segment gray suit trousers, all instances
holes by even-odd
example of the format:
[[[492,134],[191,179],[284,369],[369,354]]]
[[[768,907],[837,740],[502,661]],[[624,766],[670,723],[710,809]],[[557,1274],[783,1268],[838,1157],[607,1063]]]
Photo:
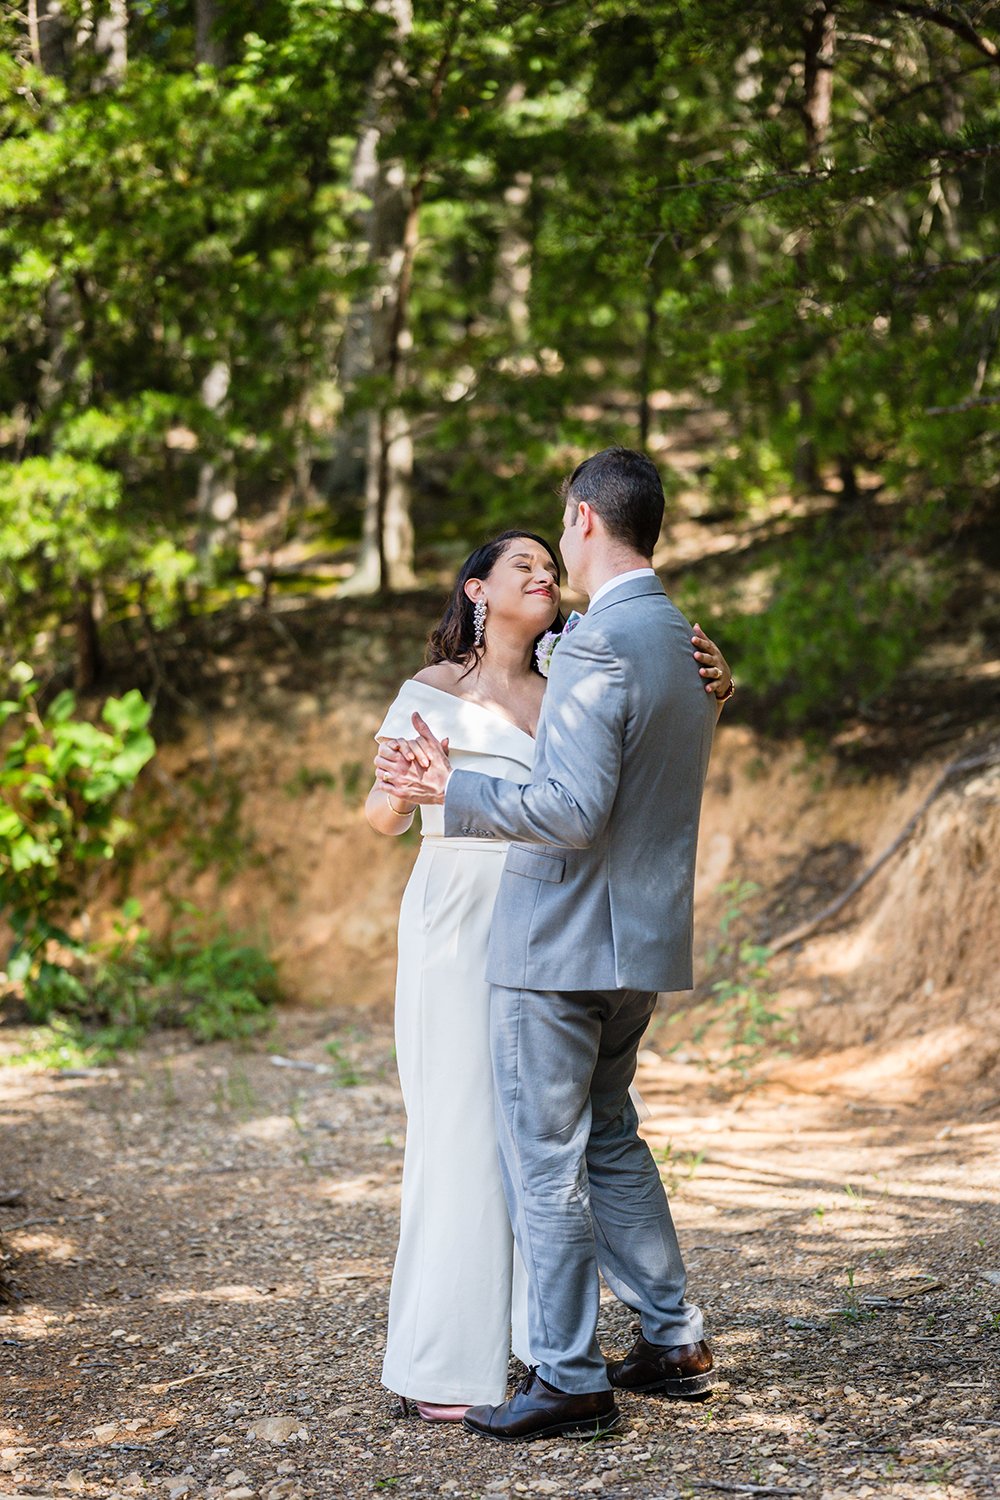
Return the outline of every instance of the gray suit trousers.
[[[589,991],[539,991],[491,987],[491,1037],[501,1169],[510,1215],[528,1279],[528,1342],[542,1378],[564,1392],[581,1393],[609,1388],[596,1330],[599,1304],[599,1270],[617,1297],[640,1314],[644,1337],[660,1346],[696,1342],[704,1336],[700,1311],[685,1299],[685,1269],[661,1178],[647,1146],[637,1135],[637,1115],[629,1097],[637,1051],[655,1005],[656,994],[633,990]]]

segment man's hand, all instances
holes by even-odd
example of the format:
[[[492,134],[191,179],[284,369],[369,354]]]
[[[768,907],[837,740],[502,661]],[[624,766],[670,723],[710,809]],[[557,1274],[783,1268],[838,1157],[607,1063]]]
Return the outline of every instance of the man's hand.
[[[705,691],[714,693],[717,698],[722,699],[726,697],[732,680],[732,673],[720,649],[705,635],[700,626],[696,622],[692,642],[696,648],[693,654],[696,660],[704,664],[699,669],[700,674],[705,680]]]
[[[443,804],[448,780],[452,770],[448,756],[448,740],[439,741],[419,714],[413,713],[412,720],[417,736],[414,740],[388,741],[381,743],[375,761],[377,780],[384,790],[400,801],[427,805]]]

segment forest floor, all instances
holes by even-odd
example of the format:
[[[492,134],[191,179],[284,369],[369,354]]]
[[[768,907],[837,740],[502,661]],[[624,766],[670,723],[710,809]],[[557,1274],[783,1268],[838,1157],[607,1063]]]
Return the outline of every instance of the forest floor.
[[[638,1080],[654,1113],[645,1128],[671,1192],[695,1298],[704,1306],[722,1381],[702,1406],[627,1396],[621,1435],[599,1441],[500,1446],[455,1429],[402,1419],[379,1381],[405,1129],[388,1024],[379,1018],[284,1010],[272,1034],[251,1046],[199,1045],[164,1034],[97,1074],[74,1076],[22,1065],[0,1069],[0,1227],[19,1297],[0,1317],[0,1495],[221,1497],[237,1500],[376,1495],[682,1497],[733,1495],[983,1500],[1000,1492],[1000,1100],[939,1094],[905,1104],[770,1084],[748,1088],[689,1064],[644,1052]],[[609,1299],[603,1305],[601,1339],[609,1355],[629,1346],[630,1313]],[[0,1055],[24,1046],[25,1028],[3,1028]]]

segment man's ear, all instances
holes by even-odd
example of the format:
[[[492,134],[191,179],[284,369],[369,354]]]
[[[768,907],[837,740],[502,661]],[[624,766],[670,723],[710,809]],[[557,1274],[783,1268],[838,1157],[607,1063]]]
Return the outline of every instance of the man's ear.
[[[583,536],[589,536],[593,534],[594,529],[595,513],[587,501],[580,501],[577,505],[577,519],[576,523],[579,527]]]

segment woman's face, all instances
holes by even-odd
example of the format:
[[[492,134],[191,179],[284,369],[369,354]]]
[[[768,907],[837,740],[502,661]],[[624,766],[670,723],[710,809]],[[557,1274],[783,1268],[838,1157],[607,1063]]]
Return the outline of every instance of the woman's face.
[[[469,580],[465,591],[474,602],[481,597],[487,602],[487,630],[491,618],[522,622],[532,637],[550,628],[559,610],[560,596],[557,566],[545,548],[530,538],[512,538],[485,580]]]

